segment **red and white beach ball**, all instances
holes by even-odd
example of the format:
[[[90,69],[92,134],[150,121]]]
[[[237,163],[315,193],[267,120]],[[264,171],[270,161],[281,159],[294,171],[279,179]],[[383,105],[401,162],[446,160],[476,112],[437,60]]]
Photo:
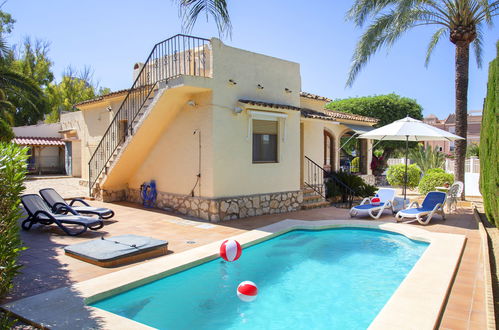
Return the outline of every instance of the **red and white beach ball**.
[[[250,302],[256,299],[258,291],[256,284],[250,281],[244,281],[239,284],[239,285],[237,289],[237,295],[239,299],[245,302]]]
[[[371,200],[371,204],[374,205],[380,205],[380,198],[376,197],[373,197]]]
[[[220,256],[225,260],[231,262],[236,260],[241,256],[242,250],[241,246],[237,241],[233,240],[226,240],[221,244],[220,249]]]

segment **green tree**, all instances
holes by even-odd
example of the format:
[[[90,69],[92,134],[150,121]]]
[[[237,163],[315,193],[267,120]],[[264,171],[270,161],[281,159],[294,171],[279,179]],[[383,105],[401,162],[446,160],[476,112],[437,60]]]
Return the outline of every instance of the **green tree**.
[[[438,151],[437,146],[433,149],[429,146],[425,147],[419,144],[417,147],[410,150],[409,153],[409,159],[415,162],[424,174],[430,169],[443,168],[445,161],[445,155],[441,152]]]
[[[48,122],[58,122],[61,112],[74,111],[74,105],[85,100],[91,99],[109,92],[109,88],[99,88],[96,83],[93,82],[91,69],[89,67],[85,67],[82,71],[78,71],[71,67],[68,67],[64,73],[61,81],[57,84],[49,84],[46,91],[48,96],[51,109],[50,113],[46,120]]]
[[[493,17],[497,15],[499,10],[499,1],[478,0],[356,0],[346,16],[359,27],[369,24],[357,44],[353,57],[353,61],[347,82],[348,87],[352,85],[358,74],[373,54],[383,47],[390,47],[406,32],[418,26],[439,26],[432,37],[427,50],[426,61],[427,66],[433,50],[442,37],[447,36],[455,46],[455,96],[456,134],[465,139],[456,141],[456,159],[455,166],[456,180],[464,182],[464,171],[467,140],[467,105],[469,58],[469,46],[473,45],[478,66],[481,67],[481,60],[483,33],[482,28],[484,24],[491,26]]]
[[[14,124],[14,117],[16,112],[16,108],[9,97],[13,95],[15,96],[22,97],[27,102],[35,104],[39,98],[43,97],[42,90],[30,79],[12,69],[7,58],[10,54],[10,50],[7,46],[2,36],[0,34],[0,106],[2,115],[0,118],[0,140],[8,141],[14,136],[11,128]]]
[[[498,120],[499,112],[499,42],[497,42],[497,56],[489,65],[489,71],[487,89],[487,95],[485,101],[482,120],[480,143],[480,190],[483,197],[484,208],[489,221],[499,227],[499,150],[498,152],[499,130]]]
[[[15,21],[10,14],[0,10],[0,35],[10,34],[12,32]]]
[[[25,38],[24,42],[18,47],[14,46],[8,64],[13,70],[30,79],[37,84],[40,89],[44,92],[42,96],[34,100],[30,100],[24,93],[9,94],[8,98],[15,106],[17,110],[15,116],[15,126],[36,124],[38,121],[43,120],[46,114],[50,112],[50,107],[46,91],[50,83],[54,80],[54,76],[51,70],[53,63],[48,57],[49,43],[39,40],[32,41],[30,38]]]
[[[418,104],[415,100],[397,95],[393,94],[384,95],[360,97],[334,100],[326,106],[327,109],[332,110],[377,118],[379,121],[374,127],[380,127],[391,123],[395,120],[401,119],[407,116],[417,119],[423,119],[422,106]],[[387,141],[382,141],[376,145],[376,150],[383,150],[383,154],[377,158],[387,159],[392,155],[394,151],[400,148],[405,148],[405,142]],[[414,146],[413,142],[411,145]]]

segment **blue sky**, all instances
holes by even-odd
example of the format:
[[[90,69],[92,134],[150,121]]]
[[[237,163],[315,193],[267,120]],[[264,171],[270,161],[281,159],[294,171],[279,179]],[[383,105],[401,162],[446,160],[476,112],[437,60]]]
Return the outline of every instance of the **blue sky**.
[[[233,29],[232,39],[226,38],[222,40],[228,45],[297,62],[301,64],[302,90],[331,98],[342,98],[395,92],[400,95],[416,99],[424,107],[424,114],[433,113],[442,118],[454,111],[454,45],[444,38],[435,50],[428,70],[424,66],[426,47],[432,34],[433,28],[421,27],[405,35],[389,52],[382,50],[371,59],[351,88],[344,88],[353,50],[362,31],[343,17],[353,1],[243,0],[229,0]],[[181,23],[176,5],[170,0],[146,0],[140,1],[120,0],[94,0],[78,1],[56,0],[45,1],[33,0],[9,0],[2,9],[10,13],[17,21],[8,42],[16,43],[29,36],[50,42],[50,53],[57,79],[69,64],[79,69],[89,64],[94,70],[94,78],[103,86],[116,90],[130,87],[132,78],[132,67],[135,62],[144,61],[155,43],[181,32]],[[485,28],[485,34],[482,70],[477,68],[474,56],[470,57],[469,110],[481,109],[486,91],[488,64],[495,56],[495,44],[499,37],[499,29],[497,25],[492,29]],[[191,34],[207,38],[218,35],[214,23],[201,18]]]

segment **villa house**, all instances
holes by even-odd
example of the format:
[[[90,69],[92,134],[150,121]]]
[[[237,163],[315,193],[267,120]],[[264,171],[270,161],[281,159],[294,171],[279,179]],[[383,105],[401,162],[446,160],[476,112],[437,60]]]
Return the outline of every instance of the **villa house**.
[[[301,92],[300,66],[296,63],[227,46],[215,38],[210,40],[178,35],[157,44],[146,62],[134,66],[134,83],[130,89],[119,91],[75,105],[80,111],[62,114],[61,123],[65,141],[73,141],[72,159],[81,159],[81,179],[88,185],[92,195],[105,201],[122,201],[141,202],[140,188],[143,183],[155,180],[158,193],[156,206],[212,221],[233,219],[256,215],[286,212],[300,209],[304,201],[302,188],[322,184],[323,169],[337,170],[348,165],[352,156],[358,157],[356,172],[372,183],[373,179],[369,165],[371,161],[371,141],[360,140],[355,143],[356,150],[347,154],[340,150],[345,143],[351,145],[357,134],[370,130],[377,121],[373,118],[324,110],[329,98]]]
[[[43,123],[39,123],[35,125],[12,127],[15,136],[11,142],[28,148],[28,153],[29,157],[27,161],[27,169],[29,174],[39,175],[52,174],[62,174],[69,173],[68,169],[71,159],[65,156],[68,147],[72,147],[61,139],[61,134],[59,133],[60,127],[60,123],[47,124]]]
[[[482,117],[481,110],[470,110],[467,119],[467,144],[479,144],[480,140],[480,134]],[[455,114],[449,114],[446,119],[440,120],[435,114],[430,114],[422,120],[426,123],[441,129],[455,134],[456,126]],[[455,144],[453,141],[425,141],[425,146],[429,146],[447,154],[454,152]]]

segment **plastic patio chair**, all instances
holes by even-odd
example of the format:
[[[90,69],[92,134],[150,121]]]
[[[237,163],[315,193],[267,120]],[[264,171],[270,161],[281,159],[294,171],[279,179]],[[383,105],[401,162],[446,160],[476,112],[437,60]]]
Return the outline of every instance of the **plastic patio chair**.
[[[75,236],[84,233],[87,229],[98,230],[104,226],[103,220],[99,218],[84,216],[80,215],[73,210],[67,210],[72,214],[70,215],[54,214],[40,196],[35,194],[28,194],[21,196],[21,201],[29,217],[22,222],[22,228],[25,230],[30,230],[33,225],[37,223],[48,225],[55,224],[67,234],[71,236]],[[72,231],[64,225],[66,224],[75,225],[82,227],[82,229],[76,231]]]
[[[400,211],[396,215],[396,222],[403,221],[407,218],[415,220],[404,221],[407,223],[412,222],[417,220],[420,224],[425,225],[429,223],[434,215],[437,214],[441,215],[443,220],[445,220],[445,216],[444,207],[447,197],[446,193],[442,192],[433,191],[428,193],[425,197],[424,201],[420,207],[417,201],[410,204],[408,208]]]
[[[459,181],[455,181],[451,186],[447,192],[447,208],[450,213],[454,207],[455,210],[457,210],[457,206],[458,200],[461,196],[463,192],[463,188],[464,188],[463,182]]]
[[[393,212],[393,201],[395,197],[395,189],[389,188],[380,188],[376,195],[377,196],[364,198],[360,205],[352,207],[349,213],[351,217],[363,214],[368,214],[374,219],[378,219],[384,211],[384,210],[389,209]],[[372,198],[377,197],[381,200],[378,206],[371,203]],[[376,214],[373,212],[377,212]]]
[[[69,205],[53,188],[46,188],[39,191],[39,192],[44,201],[47,203],[54,213],[61,214],[67,214],[71,209],[75,211],[80,214],[85,214],[96,215],[103,219],[111,219],[114,215],[114,211],[108,208],[97,207],[93,207],[81,199],[72,199]],[[75,201],[84,205],[82,206],[74,206]]]

